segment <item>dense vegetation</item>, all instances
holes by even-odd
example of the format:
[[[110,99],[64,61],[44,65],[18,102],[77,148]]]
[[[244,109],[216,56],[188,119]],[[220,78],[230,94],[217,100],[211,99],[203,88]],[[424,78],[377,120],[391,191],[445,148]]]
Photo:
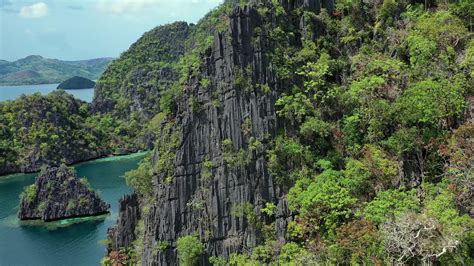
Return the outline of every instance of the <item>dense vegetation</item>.
[[[74,76],[81,76],[93,80],[98,79],[111,61],[111,58],[102,58],[78,61],[64,61],[44,58],[40,56],[29,56],[27,57],[13,62],[3,61],[0,62],[0,85],[16,85],[35,84],[58,83]]]
[[[285,60],[275,62],[287,89],[283,91],[277,103],[277,115],[287,123],[268,152],[269,168],[280,184],[289,187],[288,202],[291,210],[297,213],[296,219],[290,224],[286,243],[281,243],[270,237],[250,254],[237,254],[229,259],[232,264],[265,262],[338,263],[367,264],[441,262],[448,264],[474,264],[473,153],[474,124],[465,120],[466,109],[472,102],[474,79],[472,21],[474,2],[468,1],[452,4],[428,1],[428,6],[397,1],[386,0],[382,2],[361,3],[357,1],[337,2],[336,10],[332,17],[323,12],[319,15],[308,13],[302,14],[324,25],[324,32],[319,36],[302,36],[300,47],[291,44],[292,30],[283,23],[272,32],[282,40],[273,54],[276,60],[284,56]],[[303,86],[296,86],[292,81],[303,78]],[[297,78],[291,75],[293,69],[297,69]],[[289,17],[296,14],[283,14]]]
[[[130,134],[132,128],[137,126],[133,123],[125,123],[114,118],[109,114],[92,114],[88,103],[76,99],[61,89],[44,96],[38,93],[30,96],[25,96],[13,101],[0,102],[0,173],[26,171],[24,172],[38,171],[43,164],[59,165],[62,161],[68,164],[111,154],[118,154],[137,150],[137,144],[130,139],[142,139],[142,137]]]
[[[194,49],[194,44],[185,42],[190,30],[187,23],[179,22],[158,27],[146,33],[119,58],[113,61],[98,81],[94,101],[91,105],[77,100],[63,92],[55,92],[45,96],[38,94],[0,103],[1,112],[0,117],[0,173],[38,171],[42,164],[57,164],[61,162],[71,163],[112,154],[121,154],[150,148],[160,125],[172,107],[172,96],[176,94],[176,85],[184,82],[179,80],[182,70],[187,64],[179,60],[186,49]],[[70,66],[62,66],[62,61],[45,59],[37,56],[31,56],[15,63],[15,67],[10,63],[2,61],[0,73],[11,71],[19,67],[41,68],[43,62],[48,67],[68,71]],[[89,69],[96,69],[98,64],[102,64],[104,69],[106,60],[67,62],[66,63]],[[74,75],[91,76],[81,72]]]
[[[113,101],[114,103],[112,110],[118,117],[129,117],[131,113],[138,113],[141,117],[149,119],[160,110],[160,100],[162,95],[166,95],[167,91],[171,89],[173,83],[177,78],[177,63],[185,51],[184,43],[189,34],[190,29],[187,23],[183,22],[177,22],[175,23],[158,27],[146,33],[124,53],[118,59],[114,60],[98,81],[96,90],[95,101]]]
[[[267,151],[268,167],[278,184],[288,190],[287,201],[296,218],[289,224],[285,243],[276,239],[273,233],[264,233],[264,243],[251,251],[232,255],[229,259],[214,257],[210,261],[217,265],[235,265],[269,263],[323,264],[330,263],[357,264],[415,264],[435,262],[450,264],[474,264],[473,148],[474,128],[470,112],[472,106],[474,78],[473,2],[469,0],[452,3],[435,1],[386,1],[336,1],[334,12],[317,14],[299,9],[288,12],[275,0],[260,6],[259,12],[270,21],[277,21],[277,25],[268,22],[266,29],[273,41],[271,57],[282,86],[276,106],[279,119],[283,126]],[[139,169],[129,174],[129,180],[142,195],[148,195],[155,166],[163,162],[152,162],[148,159]],[[235,151],[226,141],[222,144],[224,160],[232,165],[248,161],[244,150]],[[252,213],[254,208],[243,208],[242,214],[253,224],[260,217],[273,218],[275,203],[269,202],[258,214]],[[306,27],[301,34],[290,22],[305,17]],[[194,240],[195,236],[178,240],[179,253]],[[198,26],[220,17],[211,13]],[[219,10],[223,15],[229,7],[227,2]],[[206,31],[194,31],[202,40]],[[193,65],[188,61],[188,70],[193,74]],[[188,51],[184,58],[197,56]],[[201,251],[185,251],[198,256]],[[249,83],[235,81],[245,88]],[[270,223],[263,228],[273,228]],[[183,260],[194,262],[186,256]]]

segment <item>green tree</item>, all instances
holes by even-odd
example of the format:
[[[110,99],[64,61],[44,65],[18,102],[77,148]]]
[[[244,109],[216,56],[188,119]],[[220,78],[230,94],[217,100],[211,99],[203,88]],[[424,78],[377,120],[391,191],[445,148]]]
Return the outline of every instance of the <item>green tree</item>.
[[[131,170],[125,173],[125,177],[127,184],[135,189],[136,191],[145,196],[151,196],[153,189],[152,179],[153,175],[153,168],[151,164],[151,160],[150,156],[146,156],[140,163],[137,169]]]
[[[204,251],[204,246],[199,239],[195,236],[191,235],[181,237],[177,239],[177,248],[179,260],[181,265],[187,266],[191,266],[196,264],[199,257]]]
[[[351,195],[350,189],[346,188],[341,182],[344,178],[341,172],[333,170],[327,170],[312,179],[308,177],[309,178],[298,180],[290,190],[288,197],[288,201],[290,209],[299,211],[300,216],[311,220],[314,224],[314,229],[325,232],[334,230],[344,219],[347,219],[353,215],[352,207],[358,200]]]
[[[364,209],[366,219],[375,223],[380,224],[388,220],[393,219],[400,216],[408,211],[415,211],[415,212],[420,210],[420,203],[418,198],[414,189],[408,191],[404,191],[396,189],[391,189],[379,193],[376,198],[367,204]]]
[[[465,84],[463,79],[460,77],[452,80],[440,82],[432,80],[427,80],[416,83],[409,87],[400,98],[397,103],[397,107],[398,117],[403,123],[409,126],[412,125],[439,127],[441,122],[446,127],[451,127],[456,119],[461,115],[467,103],[464,98]]]

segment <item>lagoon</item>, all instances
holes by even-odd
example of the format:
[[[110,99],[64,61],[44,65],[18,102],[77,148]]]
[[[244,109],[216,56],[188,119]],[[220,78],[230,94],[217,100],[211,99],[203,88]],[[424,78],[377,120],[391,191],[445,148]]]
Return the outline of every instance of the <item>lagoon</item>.
[[[12,86],[0,86],[0,101],[13,100],[18,99],[22,94],[30,95],[38,92],[45,95],[55,90],[59,84],[57,83],[55,84],[28,85]],[[77,98],[87,102],[92,102],[93,97],[94,93],[94,88],[89,89],[71,90],[67,90],[65,91],[73,95]]]
[[[107,228],[115,224],[119,205],[118,200],[124,195],[132,191],[126,184],[123,176],[126,171],[136,168],[144,153],[125,156],[111,157],[83,163],[74,166],[79,176],[87,177],[93,189],[97,191],[104,200],[111,204],[111,214],[84,219],[70,219],[48,223],[34,222],[20,222],[16,216],[18,210],[19,196],[24,187],[33,183],[36,174],[19,174],[0,177],[0,266],[21,265],[46,265],[50,266],[63,265],[73,266],[78,265],[99,265],[101,259],[105,254],[105,246],[99,242],[106,239]]]

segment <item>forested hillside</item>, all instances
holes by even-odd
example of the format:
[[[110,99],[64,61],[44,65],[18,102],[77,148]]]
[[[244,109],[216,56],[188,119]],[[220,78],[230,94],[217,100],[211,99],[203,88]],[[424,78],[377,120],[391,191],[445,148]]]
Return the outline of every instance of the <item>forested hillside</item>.
[[[191,264],[237,265],[267,263],[296,264],[418,264],[423,263],[474,264],[473,113],[474,41],[472,37],[474,8],[473,1],[440,2],[436,1],[275,1],[227,1],[189,29],[187,42],[195,43],[199,49],[186,49],[180,61],[180,77],[175,79],[164,108],[154,107],[156,114],[152,121],[158,131],[153,155],[146,159],[137,170],[128,173],[127,180],[136,190],[137,194],[123,199],[117,226],[110,231],[110,253],[103,263],[124,262],[157,265]],[[144,53],[145,49],[129,53]],[[141,86],[131,86],[132,92]]]
[[[33,95],[25,96],[13,101],[0,102],[0,175],[10,173],[39,171],[43,165],[59,165],[63,163],[70,164],[114,154],[122,154],[146,149],[145,143],[147,139],[152,139],[152,130],[140,125],[141,131],[136,133],[137,122],[118,120],[110,114],[92,114],[90,104],[77,99],[60,89],[45,96],[38,93]]]

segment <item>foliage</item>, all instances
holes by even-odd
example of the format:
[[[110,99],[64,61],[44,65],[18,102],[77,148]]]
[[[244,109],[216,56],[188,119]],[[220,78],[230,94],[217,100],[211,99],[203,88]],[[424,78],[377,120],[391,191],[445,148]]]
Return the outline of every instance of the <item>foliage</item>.
[[[233,205],[232,210],[232,215],[233,215],[240,218],[245,218],[250,224],[254,224],[257,220],[257,214],[256,214],[254,209],[255,209],[254,205],[248,202],[244,202],[242,203],[238,203]]]
[[[387,265],[403,263],[413,265],[427,263],[453,265],[473,264],[473,237],[472,120],[473,49],[471,0],[451,2],[430,1],[423,3],[400,1],[338,1],[333,13],[331,2],[320,13],[296,7],[293,2],[286,6],[279,1],[253,1],[256,11],[248,19],[258,18],[258,27],[249,27],[254,36],[237,40],[228,26],[237,14],[232,11],[236,4],[248,5],[250,1],[229,1],[210,12],[197,25],[170,24],[147,33],[112,65],[98,83],[97,100],[116,103],[108,113],[89,115],[89,106],[55,96],[61,104],[45,111],[67,121],[58,126],[41,117],[30,117],[26,109],[31,105],[27,97],[21,102],[0,104],[0,166],[20,165],[28,159],[26,152],[34,148],[48,161],[56,161],[57,147],[71,143],[81,143],[80,150],[96,151],[101,154],[147,147],[144,141],[155,142],[153,164],[149,158],[127,176],[127,182],[143,195],[151,195],[153,182],[171,184],[176,173],[176,153],[188,129],[183,127],[183,109],[199,113],[196,119],[208,119],[207,102],[209,97],[214,111],[226,110],[220,89],[227,84],[237,90],[238,99],[268,105],[267,113],[249,113],[246,104],[240,126],[242,140],[237,143],[225,138],[220,144],[222,159],[232,176],[243,172],[264,174],[251,179],[253,187],[270,186],[276,193],[232,203],[230,214],[256,231],[256,247],[241,246],[241,253],[230,254],[229,259],[215,257],[209,260],[215,265],[302,264],[350,264]],[[227,44],[243,46],[234,50],[235,64],[227,70],[232,79],[212,84],[215,78],[206,66],[217,31]],[[178,252],[181,263],[191,265],[204,251],[204,246],[195,235],[178,239]],[[274,195],[287,200],[293,220],[288,223],[285,240],[275,238],[276,212]],[[201,154],[200,185],[208,184],[220,166],[214,154]],[[136,262],[149,243],[144,242],[142,220],[137,227],[137,237],[130,255]],[[258,54],[267,68],[256,74],[258,62],[239,57],[243,47],[247,53],[247,43],[250,49],[260,49]],[[206,202],[196,193],[186,207],[202,210]],[[170,73],[170,80],[164,81],[159,73]],[[72,137],[64,136],[62,129],[76,133]],[[216,232],[206,228],[201,233],[211,235]],[[252,118],[262,115],[264,125]],[[36,105],[45,99],[34,95]],[[189,90],[197,82],[199,91]],[[79,110],[65,116],[65,110]],[[182,108],[184,98],[190,108]],[[83,127],[72,128],[76,122]]]
[[[65,80],[75,76],[84,77],[93,80],[99,78],[111,61],[111,58],[103,58],[81,61],[64,61],[53,59],[44,58],[40,56],[33,55],[11,62],[2,61],[0,65],[0,85],[25,85],[29,84],[33,85],[42,84],[51,84],[63,82]]]
[[[177,248],[179,260],[181,265],[190,266],[195,265],[199,256],[204,250],[204,246],[201,242],[197,237],[192,235],[184,236],[177,239]]]
[[[267,202],[265,205],[265,207],[261,209],[261,213],[262,212],[268,215],[269,216],[271,216],[275,214],[275,211],[277,207],[273,202]]]
[[[311,92],[314,100],[321,102],[325,102],[329,96],[332,96],[328,93],[328,87],[330,87],[327,80],[332,74],[335,62],[326,52],[322,52],[319,58],[316,62],[309,62],[303,67],[301,72],[297,74],[303,75],[306,79],[304,86],[305,86],[305,90]]]
[[[280,136],[275,139],[274,143],[273,148],[267,151],[268,157],[268,167],[271,174],[275,177],[277,182],[281,184],[286,184],[291,183],[295,181],[292,177],[285,174],[291,169],[298,169],[308,164],[311,164],[312,154],[308,148],[300,143],[298,140],[292,138],[288,138]]]
[[[358,201],[351,194],[350,188],[345,187],[341,182],[343,178],[342,173],[334,170],[327,170],[313,178],[309,177],[298,181],[290,190],[288,197],[288,201],[290,209],[299,211],[301,217],[307,217],[312,220],[315,224],[313,225],[315,230],[329,231],[334,230],[343,220],[348,218],[353,215],[351,206]]]
[[[339,255],[338,261],[342,262],[343,261],[352,264],[379,264],[383,259],[383,249],[380,243],[382,241],[382,237],[376,226],[372,222],[365,220],[355,220],[345,224],[344,224],[337,229],[337,239],[336,241]]]
[[[297,264],[310,264],[312,261],[314,264],[314,260],[312,257],[311,253],[296,243],[292,242],[287,242],[281,249],[279,257],[279,263],[283,265],[296,263]]]
[[[137,169],[131,170],[125,173],[125,177],[127,184],[135,189],[136,191],[145,196],[150,196],[153,190],[152,181],[153,174],[153,170],[151,162],[151,157],[147,155],[140,163]]]
[[[228,261],[222,257],[212,257],[211,262],[216,265],[295,264],[359,264],[380,265],[400,263],[420,264],[425,262],[459,264],[472,261],[468,249],[473,246],[471,230],[472,217],[466,216],[474,207],[468,202],[472,195],[470,129],[465,114],[472,95],[472,34],[468,31],[471,24],[469,11],[465,3],[448,3],[426,2],[426,7],[413,3],[386,0],[378,3],[346,1],[338,2],[334,13],[330,4],[319,14],[300,8],[290,8],[277,1],[253,1],[261,20],[250,42],[253,48],[256,36],[265,43],[264,58],[269,60],[268,80],[253,80],[256,65],[245,61],[231,69],[233,87],[245,93],[242,97],[252,99],[262,91],[270,99],[275,99],[275,130],[267,137],[258,136],[257,123],[247,118],[241,122],[242,145],[225,138],[220,145],[222,158],[229,171],[254,171],[253,159],[265,152],[267,169],[279,190],[286,198],[294,219],[288,224],[285,242],[279,242],[274,235],[276,206],[273,199],[234,203],[230,213],[255,227],[259,240],[255,248],[230,255]],[[236,42],[229,33],[228,24],[232,19],[232,7],[241,1],[227,1],[207,16],[190,32],[190,38],[176,68],[180,75],[162,109],[166,115],[154,121],[156,136],[169,136],[171,132],[183,130],[167,123],[179,118],[172,104],[190,79],[197,81],[202,89],[209,89],[211,77],[202,66],[212,40],[211,34],[218,30],[231,44]],[[162,161],[152,166],[155,173],[173,173],[173,147],[155,152],[155,158]],[[211,178],[215,167],[205,154],[201,167],[202,181]],[[203,207],[204,201],[197,197],[189,202],[189,206]],[[162,141],[157,146],[158,150],[171,141]],[[195,98],[190,97],[190,104],[199,107]],[[219,92],[210,92],[214,102]],[[191,107],[196,111],[206,111]]]
[[[215,257],[217,256],[212,256],[209,258],[209,262],[213,265],[218,266],[223,266],[227,265],[227,262],[223,257],[219,256]]]
[[[212,161],[207,160],[203,162],[203,164],[201,172],[201,178],[204,180],[208,180],[212,178],[212,168],[213,166]]]
[[[175,158],[175,152],[181,142],[181,135],[179,130],[174,130],[174,123],[171,121],[167,121],[162,125],[160,135],[157,140],[155,144],[155,148],[154,152],[158,155],[158,159],[153,165],[153,172],[158,173],[163,177],[165,182],[169,184],[172,180],[174,167],[173,162]]]
[[[250,77],[247,76],[249,71],[238,68],[236,71],[234,79],[234,84],[238,89],[248,93],[252,90],[252,83]]]
[[[439,82],[431,80],[427,80],[419,82],[408,88],[400,98],[398,102],[397,110],[400,114],[401,121],[409,125],[422,125],[438,127],[442,123],[447,126],[451,126],[454,120],[460,116],[465,108],[464,89],[463,80],[454,80]]]
[[[72,210],[76,209],[77,205],[77,201],[75,199],[71,199],[68,201],[67,208],[66,207],[67,211],[74,211]]]
[[[90,190],[92,189],[90,183],[87,178],[84,177],[79,179],[80,183],[86,187]]]
[[[199,113],[201,111],[201,107],[202,108],[200,103],[195,96],[191,96],[189,100],[189,104],[190,108],[191,109],[193,113]]]
[[[128,121],[120,120],[109,113],[103,114],[90,114],[90,106],[86,103],[76,99],[71,95],[59,89],[45,96],[38,94],[23,96],[16,100],[0,103],[0,172],[9,171],[19,171],[21,165],[31,165],[32,160],[44,164],[58,164],[62,162],[69,164],[88,158],[94,158],[117,153],[133,152],[139,149],[145,149],[144,137],[147,133],[144,125],[139,125],[137,114],[132,114]]]
[[[22,199],[26,199],[29,203],[32,203],[36,198],[37,188],[35,184],[33,184],[24,188],[24,190],[21,196]]]
[[[416,194],[416,190],[403,191],[391,189],[382,192],[378,194],[374,200],[368,203],[364,210],[366,219],[372,221],[377,224],[381,224],[386,221],[398,217],[402,214],[411,211],[415,212],[420,210],[420,204]]]
[[[250,162],[250,154],[242,148],[238,150],[235,148],[233,142],[229,139],[225,139],[222,143],[222,153],[224,162],[230,167],[232,168],[243,167],[247,166]]]
[[[297,93],[294,95],[284,95],[279,98],[275,105],[280,108],[277,112],[277,116],[278,115],[292,121],[302,122],[305,117],[312,114],[314,109],[310,100],[305,94],[301,93]]]

